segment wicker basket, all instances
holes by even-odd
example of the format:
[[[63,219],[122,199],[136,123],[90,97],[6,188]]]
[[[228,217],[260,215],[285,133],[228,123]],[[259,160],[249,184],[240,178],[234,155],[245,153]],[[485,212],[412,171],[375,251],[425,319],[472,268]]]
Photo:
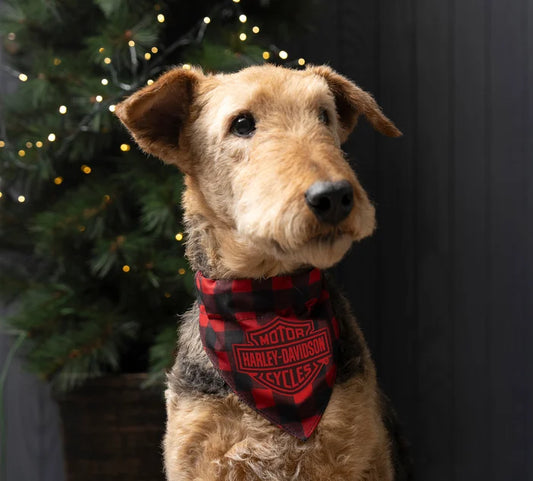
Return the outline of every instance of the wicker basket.
[[[59,400],[63,424],[64,448],[68,481],[93,481],[97,479],[103,481],[164,481],[161,445],[165,420],[164,402],[160,391],[141,389],[140,385],[146,377],[142,374],[129,374],[95,379]]]

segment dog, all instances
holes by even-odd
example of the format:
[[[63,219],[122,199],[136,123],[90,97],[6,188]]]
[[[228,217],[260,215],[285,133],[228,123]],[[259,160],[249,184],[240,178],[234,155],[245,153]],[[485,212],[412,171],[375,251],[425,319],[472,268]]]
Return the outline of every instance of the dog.
[[[117,105],[116,113],[142,150],[180,168],[186,178],[183,205],[187,236],[186,254],[195,273],[199,299],[180,321],[177,358],[167,380],[166,403],[168,420],[164,444],[165,471],[168,481],[319,481],[386,481],[410,479],[410,461],[391,406],[377,386],[375,368],[361,332],[346,301],[322,271],[334,265],[345,255],[352,243],[371,235],[375,228],[375,210],[340,148],[362,116],[380,133],[395,138],[402,134],[383,113],[372,96],[327,66],[308,66],[304,71],[265,65],[249,67],[233,74],[204,74],[199,68],[175,68]]]

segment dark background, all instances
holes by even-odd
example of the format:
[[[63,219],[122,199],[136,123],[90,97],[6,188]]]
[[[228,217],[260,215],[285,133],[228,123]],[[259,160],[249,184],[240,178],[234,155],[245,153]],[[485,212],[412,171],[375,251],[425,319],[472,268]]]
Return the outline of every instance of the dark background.
[[[388,115],[405,134],[401,140],[382,139],[363,122],[346,147],[360,178],[377,206],[379,228],[373,237],[355,246],[336,271],[364,331],[376,361],[381,385],[392,399],[413,445],[419,481],[533,481],[533,276],[533,4],[533,0],[324,0],[314,14],[315,30],[284,47],[292,58],[302,56],[315,63],[328,63],[373,93]],[[16,364],[7,380],[8,458],[19,462],[8,464],[9,481],[62,481],[56,411],[45,386],[39,385]],[[0,363],[6,358],[7,342],[0,335]]]

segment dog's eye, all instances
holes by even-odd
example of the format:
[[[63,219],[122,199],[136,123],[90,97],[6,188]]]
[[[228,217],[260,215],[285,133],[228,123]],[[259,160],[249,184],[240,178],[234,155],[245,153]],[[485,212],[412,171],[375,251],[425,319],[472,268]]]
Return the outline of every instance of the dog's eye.
[[[236,117],[233,121],[230,129],[231,133],[240,137],[248,137],[252,135],[255,130],[255,120],[253,116],[249,113],[244,113]]]
[[[329,120],[329,115],[326,109],[325,108],[321,108],[319,114],[318,119],[319,117],[319,121],[326,125],[329,125],[330,121]]]

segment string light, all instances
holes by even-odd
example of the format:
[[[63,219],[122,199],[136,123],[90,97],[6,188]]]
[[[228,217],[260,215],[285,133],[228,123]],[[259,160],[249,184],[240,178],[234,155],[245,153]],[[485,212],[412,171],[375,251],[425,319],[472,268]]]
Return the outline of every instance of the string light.
[[[206,16],[207,17],[204,17],[203,21],[205,24],[209,24],[211,21],[210,17]]]
[[[32,148],[33,146],[32,142],[28,142],[30,141],[26,142],[26,144],[25,144],[27,148]]]
[[[18,151],[18,155],[21,157],[23,157],[27,154],[26,153],[25,151],[21,149],[21,150]]]
[[[109,82],[107,78],[103,78],[102,80],[101,78],[101,84],[105,86],[108,85]]]
[[[146,60],[150,60],[151,56],[152,55],[148,52],[147,51],[144,55],[144,57]]]
[[[233,0],[234,3],[240,3],[240,0]]]
[[[162,14],[158,14],[157,17],[158,22],[163,23],[165,22],[165,16]]]
[[[127,144],[123,143],[122,145],[121,143],[120,150],[124,152],[130,151],[131,148],[129,144]]]
[[[248,36],[244,33],[242,33],[239,35],[239,39],[242,41],[245,41],[247,37]]]
[[[183,239],[183,235],[180,231],[180,233],[177,233],[175,236],[176,241],[178,241],[178,242],[182,240]]]
[[[3,195],[1,191],[0,192],[0,197],[1,199]]]
[[[151,48],[151,52],[154,54],[158,53],[158,48],[154,46],[154,47]]]
[[[123,272],[127,273],[131,271],[129,270],[131,270],[129,265],[124,265],[122,268]]]
[[[41,141],[37,141],[35,144],[37,148],[42,148],[43,146],[43,142]]]
[[[16,34],[13,32],[8,33],[8,37],[7,35],[8,40],[12,41],[16,39]]]
[[[101,95],[97,95],[95,98],[96,102],[98,102],[99,103],[103,101],[103,97]]]
[[[24,203],[26,200],[25,196],[21,195],[19,195],[17,199],[19,203]]]
[[[108,109],[111,112],[115,112],[116,108],[116,105],[113,104],[109,106]]]
[[[306,62],[304,58],[299,58],[298,60],[298,64],[301,66],[305,65]]]
[[[107,57],[104,58],[104,63],[106,64],[110,64],[111,62],[111,58]]]
[[[26,74],[22,73],[20,73],[18,77],[20,81],[25,82],[28,80],[28,76]]]
[[[90,174],[92,170],[91,167],[88,166],[84,164],[81,167],[81,171],[86,174]]]
[[[83,225],[79,225],[78,228],[78,229],[80,232],[84,232],[86,229],[87,228]]]
[[[252,31],[255,35],[256,34],[260,32],[260,28],[257,26],[253,26]]]
[[[183,66],[183,70],[184,69],[190,70],[191,69],[191,65],[189,64],[183,64],[182,68]]]
[[[47,141],[54,142],[56,139],[56,135],[54,133],[50,133],[47,138],[49,140]]]
[[[6,144],[5,143],[4,141],[0,141],[0,148],[4,148]]]
[[[63,178],[60,176],[59,176],[54,179],[54,183],[57,185],[59,185],[63,182]]]
[[[270,53],[266,51],[264,51],[262,55],[263,59],[268,60],[270,57]]]
[[[130,47],[134,47],[135,45],[135,41],[133,40],[129,40],[128,42],[128,46]]]
[[[151,85],[155,82],[151,79],[148,79],[147,81],[147,85]]]
[[[54,66],[58,66],[62,63],[61,59],[57,58],[54,58],[53,62]]]
[[[58,110],[59,110],[59,113],[63,115],[67,113],[67,107],[65,105],[61,105]]]
[[[100,52],[98,53],[102,53],[106,50],[105,49],[104,47],[100,47],[98,51]]]
[[[105,203],[109,203],[111,198],[108,194],[105,194],[103,197],[103,199]]]
[[[242,13],[239,17],[240,22],[242,23],[246,23],[247,19],[247,16],[243,14]]]
[[[282,50],[279,53],[279,57],[284,60],[288,58],[288,53],[286,51]]]
[[[180,275],[184,275],[186,272],[187,271],[183,268],[180,268],[178,271],[178,272]]]

